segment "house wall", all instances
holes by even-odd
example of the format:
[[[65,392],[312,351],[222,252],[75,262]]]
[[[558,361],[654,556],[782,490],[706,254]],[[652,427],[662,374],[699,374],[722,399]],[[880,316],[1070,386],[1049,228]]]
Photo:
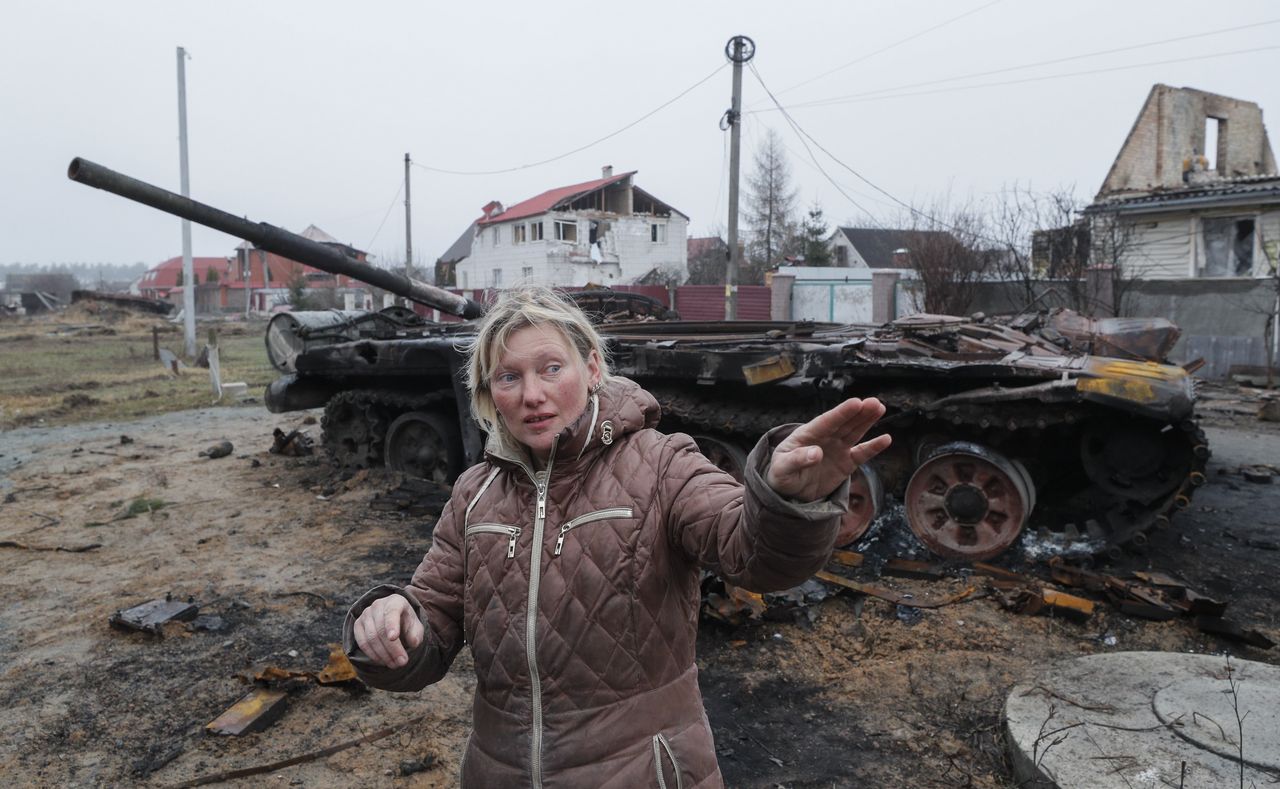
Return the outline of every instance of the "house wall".
[[[1178,188],[1184,186],[1183,176],[1193,163],[1193,157],[1205,154],[1206,118],[1220,119],[1225,122],[1220,128],[1217,149],[1206,156],[1212,161],[1216,158],[1216,173],[1222,178],[1275,173],[1276,164],[1263,123],[1261,108],[1255,103],[1192,89],[1155,85],[1151,92],[1102,186],[1099,195],[1147,191],[1159,188]]]
[[[853,246],[843,232],[837,230],[832,237],[829,247],[833,264],[839,260],[838,248],[846,250],[847,260],[847,267],[867,269],[869,265]]]
[[[682,282],[687,276],[687,219],[674,213],[671,217],[621,216],[592,212],[554,212],[530,218],[481,227],[473,242],[470,256],[456,265],[457,286],[465,288],[490,287],[509,287],[524,281],[564,287],[581,287],[589,284],[612,285],[630,284],[656,267],[673,270]],[[526,225],[539,221],[543,223],[544,240],[513,244],[512,228],[516,225]],[[603,235],[601,260],[593,262],[589,243],[590,221],[608,222],[609,230]],[[555,240],[555,220],[573,221],[577,226],[577,244]],[[666,224],[666,243],[652,243],[650,226],[654,223]],[[501,270],[500,282],[494,282],[494,269]]]
[[[1122,266],[1128,275],[1150,279],[1173,278],[1203,278],[1205,259],[1204,239],[1202,233],[1202,219],[1220,217],[1251,218],[1255,221],[1252,276],[1265,277],[1275,270],[1276,261],[1280,259],[1280,209],[1261,210],[1258,206],[1244,208],[1195,212],[1185,211],[1137,216],[1127,220],[1132,233],[1124,242]]]

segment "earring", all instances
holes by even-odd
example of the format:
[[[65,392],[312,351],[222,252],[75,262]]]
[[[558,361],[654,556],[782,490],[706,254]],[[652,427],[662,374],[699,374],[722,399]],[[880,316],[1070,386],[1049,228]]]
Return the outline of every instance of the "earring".
[[[603,380],[597,382],[589,388],[589,394],[596,394],[602,389],[603,385]]]

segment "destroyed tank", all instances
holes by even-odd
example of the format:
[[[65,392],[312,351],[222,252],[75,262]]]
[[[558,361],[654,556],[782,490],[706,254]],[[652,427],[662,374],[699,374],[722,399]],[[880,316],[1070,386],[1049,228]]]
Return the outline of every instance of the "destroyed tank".
[[[968,561],[995,558],[1026,534],[1044,541],[1047,550],[1091,554],[1144,544],[1151,529],[1164,527],[1204,481],[1209,448],[1194,418],[1194,382],[1187,370],[1164,361],[1179,332],[1164,319],[1091,319],[1063,310],[1006,317],[912,315],[884,325],[843,325],[806,322],[683,322],[643,297],[599,291],[575,295],[597,322],[617,373],[637,381],[657,398],[664,412],[659,430],[689,432],[712,462],[740,477],[748,448],[774,425],[804,421],[848,397],[879,397],[888,411],[874,431],[893,434],[892,448],[855,473],[839,542],[844,545],[862,537],[892,500],[921,544],[942,557]],[[403,306],[376,311],[292,312],[273,317],[265,339],[270,360],[282,375],[266,389],[266,405],[273,413],[323,407],[323,442],[335,462],[348,468],[383,465],[447,484],[483,454],[483,436],[469,416],[463,378],[463,348],[475,331],[472,322],[436,323]],[[68,170],[71,178],[221,230],[316,268],[350,276],[446,313],[469,319],[481,315],[481,306],[440,289],[354,261],[340,251],[262,223],[252,223],[77,158]]]

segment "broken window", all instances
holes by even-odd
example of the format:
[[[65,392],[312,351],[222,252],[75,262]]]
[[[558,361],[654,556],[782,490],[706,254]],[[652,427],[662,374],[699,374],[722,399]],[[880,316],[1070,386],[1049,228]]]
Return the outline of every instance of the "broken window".
[[[1250,277],[1253,269],[1253,252],[1255,229],[1254,218],[1226,217],[1202,219],[1204,259],[1201,275],[1208,277]]]
[[[1212,171],[1226,171],[1225,162],[1226,126],[1227,122],[1225,119],[1209,116],[1205,118],[1204,147],[1203,155],[1207,162],[1206,169]]]
[[[539,241],[543,240],[543,223],[539,221],[540,222],[530,223],[530,239],[533,241]]]
[[[665,224],[657,223],[651,223],[651,243],[661,243],[665,244],[667,240],[667,227]]]
[[[526,239],[526,226],[523,224],[512,225],[512,244],[518,244],[525,243]]]
[[[556,239],[560,241],[564,241],[576,243],[577,239],[577,223],[572,221],[557,220],[555,223]]]

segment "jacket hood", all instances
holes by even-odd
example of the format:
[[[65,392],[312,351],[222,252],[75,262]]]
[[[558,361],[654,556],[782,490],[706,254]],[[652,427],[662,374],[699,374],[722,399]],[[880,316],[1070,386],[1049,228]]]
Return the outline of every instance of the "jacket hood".
[[[591,395],[582,414],[559,434],[556,452],[557,464],[571,462],[593,450],[608,446],[620,436],[647,428],[656,427],[661,417],[661,409],[656,399],[632,380],[617,375],[609,379],[599,392]],[[500,428],[487,438],[485,453],[493,460],[528,460],[528,450],[514,440],[504,428]]]

